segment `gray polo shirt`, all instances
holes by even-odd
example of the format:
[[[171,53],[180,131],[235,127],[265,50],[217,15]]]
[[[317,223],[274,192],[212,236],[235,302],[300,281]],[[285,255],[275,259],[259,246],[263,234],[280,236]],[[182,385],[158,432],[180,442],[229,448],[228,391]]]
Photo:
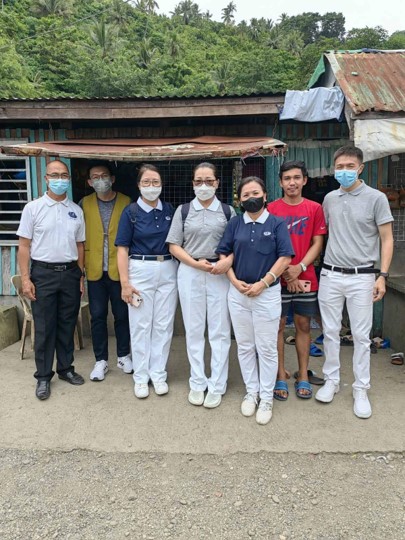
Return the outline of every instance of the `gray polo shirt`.
[[[183,227],[181,212],[181,206],[177,208],[172,223],[166,242],[181,246],[190,256],[196,259],[205,258],[210,259],[219,257],[215,251],[222,237],[227,224],[227,220],[219,200],[215,197],[209,207],[205,208],[200,203],[197,198],[192,200],[188,214]],[[236,215],[234,210],[231,206],[231,217]]]
[[[363,181],[360,186],[351,192],[347,192],[340,188],[327,194],[324,200],[323,206],[326,222],[328,226],[329,236],[324,260],[326,264],[349,268],[360,266],[367,266],[375,264],[379,259],[379,235],[378,226],[394,221],[393,220],[387,197],[381,192],[368,186]]]

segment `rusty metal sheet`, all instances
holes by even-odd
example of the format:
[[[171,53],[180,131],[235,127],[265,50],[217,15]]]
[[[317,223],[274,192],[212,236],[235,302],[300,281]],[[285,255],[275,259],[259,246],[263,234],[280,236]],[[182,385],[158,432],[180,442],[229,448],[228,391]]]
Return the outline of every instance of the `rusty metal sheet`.
[[[7,155],[40,156],[50,156],[72,158],[117,160],[122,161],[152,161],[198,159],[242,158],[283,154],[287,148],[284,142],[272,138],[250,137],[219,137],[212,136],[187,139],[180,138],[162,139],[89,139],[51,142],[41,142],[28,144],[8,145],[0,148]]]
[[[356,115],[367,111],[378,112],[398,112],[405,111],[405,50],[400,51],[362,52],[331,52],[325,53],[338,83],[342,90],[351,108]]]

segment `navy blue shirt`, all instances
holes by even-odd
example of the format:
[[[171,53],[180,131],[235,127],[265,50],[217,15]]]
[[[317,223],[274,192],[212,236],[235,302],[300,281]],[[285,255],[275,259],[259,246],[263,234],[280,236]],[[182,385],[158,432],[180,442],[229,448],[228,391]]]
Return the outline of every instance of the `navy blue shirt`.
[[[129,248],[129,255],[164,255],[169,254],[168,246],[166,240],[171,224],[174,211],[173,207],[168,203],[161,201],[157,208],[151,208],[147,213],[144,209],[149,207],[139,198],[137,202],[136,219],[135,224],[131,220],[132,218],[130,210],[130,206],[127,206],[122,213],[115,242],[115,246],[123,246]]]
[[[280,256],[295,256],[286,223],[283,219],[272,215],[265,210],[256,222],[252,221],[248,214],[239,215],[231,219],[226,228],[223,236],[216,250],[218,254],[234,254],[233,269],[238,280],[244,281],[249,284],[255,283],[265,276]]]

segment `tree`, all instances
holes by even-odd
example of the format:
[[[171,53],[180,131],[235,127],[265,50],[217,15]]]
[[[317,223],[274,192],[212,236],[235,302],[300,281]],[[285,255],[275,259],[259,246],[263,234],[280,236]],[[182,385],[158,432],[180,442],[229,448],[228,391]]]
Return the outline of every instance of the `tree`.
[[[111,0],[111,11],[109,17],[109,21],[113,24],[117,26],[122,27],[126,25],[128,21],[129,15],[129,5],[122,0]]]
[[[143,69],[148,69],[151,65],[154,60],[155,54],[157,50],[156,48],[152,46],[150,38],[144,38],[141,42],[139,46],[138,53],[138,65]]]
[[[112,56],[116,50],[119,43],[118,38],[118,30],[116,26],[106,23],[102,18],[100,21],[93,24],[89,29],[89,35],[92,42],[101,52],[101,56],[104,60],[108,56]]]
[[[34,13],[40,16],[57,15],[66,16],[72,13],[74,5],[74,0],[35,0],[33,7]]]
[[[40,95],[41,85],[37,80],[38,89],[29,79],[28,70],[23,58],[17,53],[13,44],[0,37],[0,53],[1,57],[0,68],[0,97],[5,99],[14,98],[25,98],[36,97]]]
[[[339,40],[339,41],[343,41],[345,34],[345,18],[343,14],[334,12],[329,12],[320,17],[321,24],[320,36],[327,38],[335,38]]]
[[[347,34],[345,45],[346,48],[351,49],[373,48],[376,49],[383,48],[388,39],[388,32],[380,26],[377,26],[373,28],[368,27],[351,29]]]
[[[217,87],[219,93],[225,93],[229,88],[232,77],[231,70],[231,62],[225,62],[220,64],[216,69],[212,71],[211,75],[214,82]]]
[[[395,32],[391,35],[386,43],[387,48],[390,49],[397,50],[401,49],[405,49],[405,30],[401,31],[399,31]]]
[[[236,11],[236,6],[235,4],[232,0],[226,7],[222,9],[222,16],[221,18],[224,24],[229,25],[233,25],[235,21],[234,20],[234,15]]]
[[[174,59],[177,59],[180,55],[182,48],[182,46],[179,40],[178,34],[176,32],[172,32],[169,36],[167,43],[167,46],[170,57]]]
[[[201,15],[199,10],[199,6],[191,0],[182,0],[175,8],[173,12],[171,12],[174,17],[180,17],[184,24],[188,25],[192,23],[201,18]]]

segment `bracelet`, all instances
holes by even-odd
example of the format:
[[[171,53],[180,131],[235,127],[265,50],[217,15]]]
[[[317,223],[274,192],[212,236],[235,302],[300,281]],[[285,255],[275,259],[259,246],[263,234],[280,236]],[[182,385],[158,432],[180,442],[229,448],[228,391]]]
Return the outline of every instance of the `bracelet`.
[[[265,278],[261,278],[260,281],[264,283],[267,289],[268,288],[271,286],[263,279]]]
[[[265,274],[267,275],[271,275],[273,278],[274,282],[276,282],[278,278],[277,277],[273,272],[270,271]]]

